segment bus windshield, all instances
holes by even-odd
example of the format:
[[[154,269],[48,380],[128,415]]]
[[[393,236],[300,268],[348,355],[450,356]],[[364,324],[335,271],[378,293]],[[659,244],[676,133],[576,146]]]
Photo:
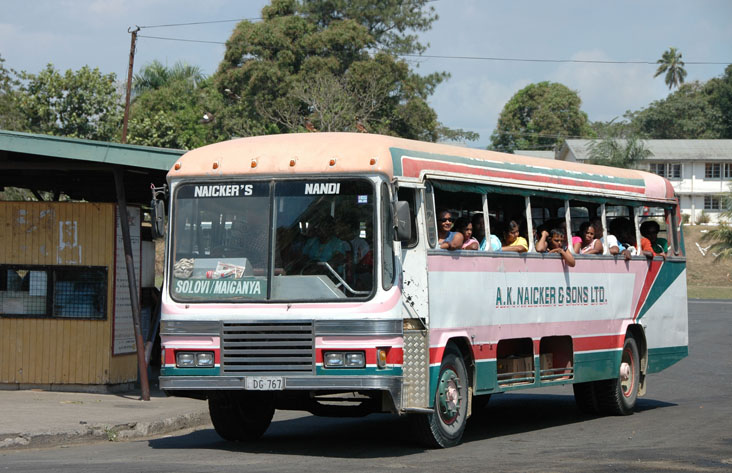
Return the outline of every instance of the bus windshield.
[[[241,301],[287,301],[338,300],[370,297],[374,287],[374,184],[367,179],[312,180],[236,181],[182,184],[176,190],[173,203],[171,294],[175,300],[188,302]]]

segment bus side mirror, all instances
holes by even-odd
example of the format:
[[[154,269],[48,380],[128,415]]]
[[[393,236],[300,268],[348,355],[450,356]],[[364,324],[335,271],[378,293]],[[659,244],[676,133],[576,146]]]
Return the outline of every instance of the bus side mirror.
[[[396,239],[403,242],[411,240],[411,219],[409,205],[408,201],[396,201],[394,211],[395,217]]]
[[[151,215],[152,231],[152,235],[154,239],[164,237],[165,233],[165,204],[164,200],[155,199],[151,201]]]

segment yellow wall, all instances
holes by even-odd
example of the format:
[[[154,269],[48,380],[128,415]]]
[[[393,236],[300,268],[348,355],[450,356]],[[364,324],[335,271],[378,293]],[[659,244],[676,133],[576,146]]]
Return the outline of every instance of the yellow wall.
[[[137,380],[136,355],[112,356],[112,338],[115,237],[115,204],[96,203],[0,202],[0,264],[67,265],[106,266],[108,270],[107,315],[106,320],[87,320],[17,317],[0,317],[0,383],[41,384],[112,384]]]

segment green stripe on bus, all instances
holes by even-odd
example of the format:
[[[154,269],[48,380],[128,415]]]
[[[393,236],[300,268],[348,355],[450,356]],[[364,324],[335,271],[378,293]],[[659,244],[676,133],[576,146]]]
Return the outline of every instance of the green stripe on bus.
[[[561,169],[553,169],[514,163],[485,161],[480,159],[415,151],[399,148],[390,148],[395,175],[404,175],[401,161],[402,157],[410,157],[466,165],[509,171],[525,173],[534,173],[548,176],[561,177],[598,182],[619,184],[633,186],[644,187],[646,182],[642,179],[623,178],[583,172],[569,171]]]
[[[220,370],[218,367],[212,368],[188,368],[166,367],[162,367],[160,374],[162,376],[216,376],[220,375]]]
[[[686,268],[686,262],[678,262],[666,261],[663,262],[658,274],[640,311],[637,320],[640,320],[643,316],[683,272]]]
[[[654,373],[659,372],[665,369],[679,361],[688,355],[688,346],[678,346],[674,347],[652,348],[648,350],[648,373]]]

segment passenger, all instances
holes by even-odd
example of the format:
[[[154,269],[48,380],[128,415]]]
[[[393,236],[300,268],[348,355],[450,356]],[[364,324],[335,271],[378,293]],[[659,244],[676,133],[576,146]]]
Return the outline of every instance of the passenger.
[[[510,220],[507,224],[504,233],[504,246],[502,247],[502,251],[508,251],[522,253],[528,251],[528,244],[525,238],[520,235],[520,225],[514,220]]]
[[[544,229],[542,233],[548,233],[548,238],[545,238],[546,242],[546,248],[541,252],[558,253],[569,267],[574,267],[576,263],[572,254],[567,250],[566,235],[563,228],[559,227],[560,228],[555,228],[548,232]]]
[[[595,230],[589,221],[586,221],[581,224],[579,232],[580,241],[573,240],[573,246],[575,254],[602,254],[602,244],[600,240],[595,238]]]
[[[438,213],[438,242],[439,248],[450,250],[450,251],[460,249],[463,243],[463,235],[460,233],[451,231],[455,220],[453,217],[451,211],[443,210]]]
[[[611,222],[609,226],[609,233],[617,239],[619,253],[614,253],[611,246],[611,254],[623,254],[626,260],[630,260],[632,256],[639,255],[638,251],[636,247],[636,239],[634,226],[627,217],[618,217]],[[613,242],[609,241],[609,245]]]
[[[479,243],[477,239],[473,237],[473,226],[470,220],[466,217],[462,217],[457,219],[453,228],[456,232],[460,232],[463,236],[463,243],[460,249],[467,250],[479,250]]]
[[[604,253],[604,245],[606,244],[606,240],[604,232],[604,228],[602,222],[602,217],[593,217],[590,219],[590,223],[595,230],[595,238],[598,239],[603,247],[601,253]]]
[[[502,244],[500,239],[498,235],[502,234],[501,226],[497,220],[493,217],[489,216],[490,233],[489,238],[483,241],[487,241],[485,245],[482,244],[480,250],[498,252],[502,251]]]
[[[666,256],[668,252],[668,243],[666,239],[657,237],[660,230],[660,226],[655,220],[649,220],[642,223],[640,227],[640,232],[643,238],[641,240],[641,249],[645,252],[650,252],[655,256]]]

